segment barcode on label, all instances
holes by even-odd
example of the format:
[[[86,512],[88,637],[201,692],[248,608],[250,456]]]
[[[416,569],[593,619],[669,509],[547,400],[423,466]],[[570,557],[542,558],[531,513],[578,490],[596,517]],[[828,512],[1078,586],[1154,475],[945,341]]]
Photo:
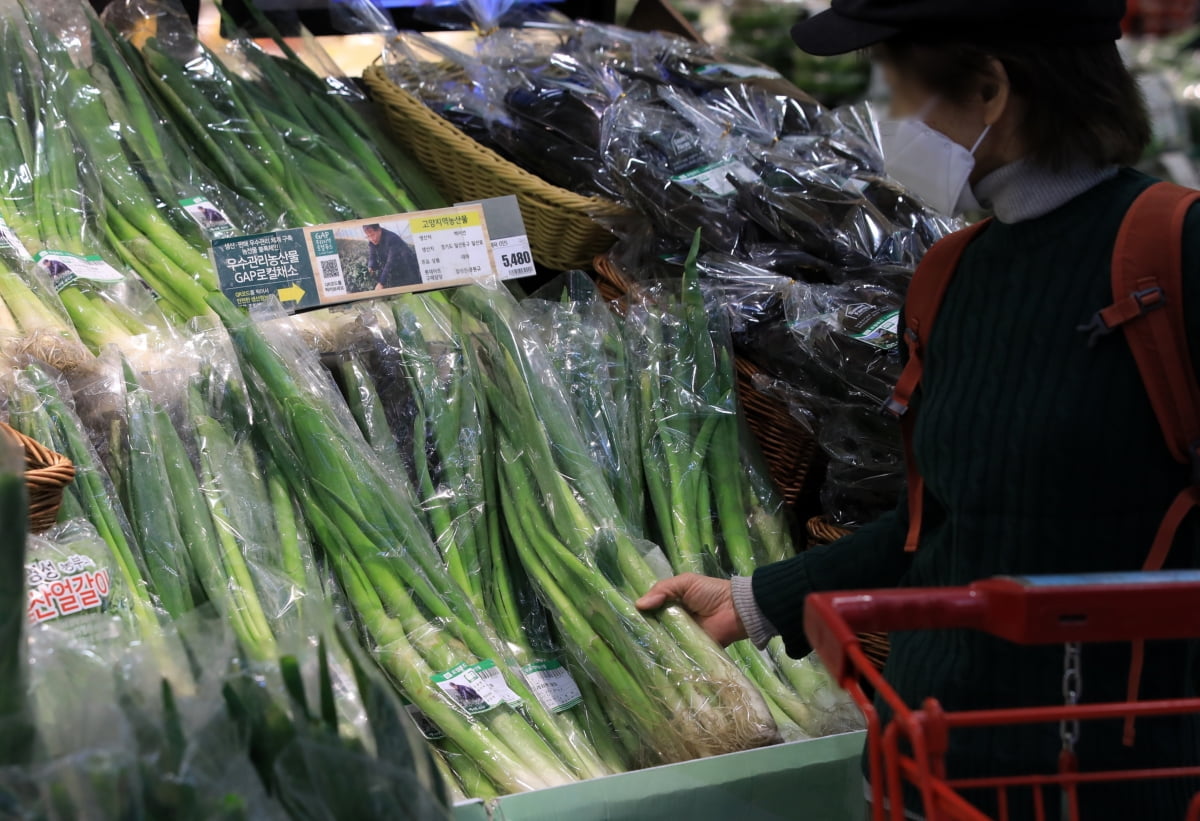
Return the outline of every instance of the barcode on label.
[[[571,708],[581,703],[582,699],[581,691],[571,675],[557,660],[547,660],[534,663],[521,668],[532,692],[541,704],[549,710],[557,713]]]
[[[346,287],[339,257],[320,258],[320,274],[322,278],[323,289],[326,294],[346,294]]]

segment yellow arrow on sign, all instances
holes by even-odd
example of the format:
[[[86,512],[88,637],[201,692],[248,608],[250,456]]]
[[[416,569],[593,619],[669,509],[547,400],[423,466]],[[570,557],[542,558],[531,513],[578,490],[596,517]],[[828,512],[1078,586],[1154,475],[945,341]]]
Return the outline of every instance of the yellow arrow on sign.
[[[293,284],[277,291],[277,294],[281,302],[293,301],[297,303],[302,300],[306,293],[298,284]]]

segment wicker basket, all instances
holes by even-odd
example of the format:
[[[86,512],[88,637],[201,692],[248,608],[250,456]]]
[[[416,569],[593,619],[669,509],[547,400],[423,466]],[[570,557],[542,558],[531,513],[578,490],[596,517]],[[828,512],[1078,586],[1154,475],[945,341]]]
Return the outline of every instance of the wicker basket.
[[[443,193],[456,202],[472,201],[516,194],[536,262],[554,270],[588,269],[594,257],[610,248],[616,239],[603,223],[629,218],[633,212],[608,200],[581,196],[550,184],[485,147],[433,112],[419,99],[391,80],[382,65],[371,66],[364,73],[364,80],[375,100],[381,104],[395,139],[423,166]]]
[[[47,530],[56,522],[64,490],[75,478],[75,468],[68,458],[49,449],[27,436],[0,422],[0,429],[24,449],[25,457],[25,477],[29,495],[29,509],[30,529],[35,533]]]
[[[810,545],[820,545],[832,543],[850,534],[852,531],[833,524],[824,517],[815,517],[807,522],[807,528]],[[859,635],[865,653],[878,668],[882,669],[888,657],[890,648],[887,635],[883,633],[869,633]]]

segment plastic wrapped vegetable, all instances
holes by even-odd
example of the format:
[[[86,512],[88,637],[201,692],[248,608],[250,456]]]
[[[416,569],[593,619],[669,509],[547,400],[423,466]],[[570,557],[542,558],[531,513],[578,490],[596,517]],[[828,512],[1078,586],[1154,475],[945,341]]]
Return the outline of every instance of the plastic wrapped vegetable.
[[[107,248],[103,227],[102,180],[74,138],[77,127],[96,110],[83,102],[78,90],[88,73],[76,70],[62,46],[57,44],[35,19],[27,21],[21,12],[33,13],[27,8],[8,8],[0,17],[0,39],[3,43],[1,69],[14,80],[5,117],[0,117],[0,149],[5,159],[6,195],[0,199],[0,211],[11,231],[10,246],[18,256],[31,255],[52,282],[80,338],[95,349],[168,324],[136,277],[120,269],[120,263]],[[87,100],[103,108],[96,97]],[[108,134],[94,135],[102,143]],[[98,120],[88,119],[94,129]]]
[[[384,469],[362,437],[346,405],[315,358],[279,322],[267,327],[253,324],[228,303],[214,301],[232,335],[253,404],[262,421],[257,427],[281,467],[380,663],[397,680],[403,694],[505,791],[539,788],[575,778],[539,733],[534,705],[530,704],[531,720],[517,704],[531,700],[521,682],[507,678],[496,660],[500,655],[496,640],[468,599],[443,571],[442,558],[429,535],[412,487]]]
[[[85,640],[76,630],[64,631],[51,622],[36,627],[30,649],[37,750],[23,769],[0,769],[0,792],[8,807],[26,817],[168,817],[186,819],[437,819],[450,817],[446,796],[426,747],[415,733],[394,694],[335,627],[326,622],[316,645],[287,635],[280,644],[296,648],[248,668],[238,662],[238,643],[223,621],[190,618],[172,624],[161,637],[160,646],[188,648],[193,665],[164,676],[161,658],[152,646],[115,636],[108,641]],[[333,658],[346,659],[345,676],[339,678]],[[347,712],[360,716],[357,725],[340,718]]]
[[[622,737],[641,739],[640,758],[646,762],[681,760],[769,743],[777,737],[773,720],[758,694],[729,660],[682,611],[670,607],[654,618],[639,613],[632,603],[657,577],[645,553],[652,548],[631,538],[601,468],[591,458],[563,390],[537,341],[518,333],[523,320],[517,306],[503,293],[472,286],[455,292],[453,303],[487,330],[475,337],[487,379],[487,389],[497,434],[501,487],[506,498],[505,523],[522,562],[584,671],[596,682]]]
[[[65,489],[61,515],[65,519],[80,517],[88,521],[108,546],[114,570],[129,597],[129,615],[141,635],[148,638],[157,633],[158,615],[149,578],[134,531],[125,515],[112,481],[90,440],[86,429],[76,412],[70,392],[63,379],[57,378],[39,366],[28,366],[12,374],[12,383],[8,393],[9,423],[18,430],[71,459],[76,469],[76,479]]]
[[[576,272],[568,277],[561,294],[555,292],[553,284],[546,289],[546,297],[558,297],[558,301],[530,299],[521,303],[568,394],[592,457],[604,469],[619,509],[635,536],[646,532],[646,508],[639,415],[629,411],[636,406],[638,380],[625,321],[602,301],[591,279]]]

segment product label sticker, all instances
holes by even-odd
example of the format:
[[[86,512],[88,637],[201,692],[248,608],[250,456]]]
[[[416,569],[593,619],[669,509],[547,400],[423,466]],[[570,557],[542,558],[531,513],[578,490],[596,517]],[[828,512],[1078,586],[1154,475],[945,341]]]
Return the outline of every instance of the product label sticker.
[[[11,249],[19,259],[26,261],[33,261],[33,257],[10,226],[0,217],[0,249],[7,248]]]
[[[389,295],[451,287],[500,277],[532,275],[534,266],[517,264],[516,254],[525,250],[515,247],[506,272],[494,257],[485,204],[469,204],[433,211],[419,212],[214,240],[211,249],[223,292],[243,309],[276,297],[289,312]],[[505,239],[524,237],[524,225],[520,222],[517,237],[510,233]]]
[[[109,569],[98,568],[92,559],[82,555],[71,555],[63,560],[45,559],[37,560],[25,565],[27,592],[27,619],[31,626],[70,616],[107,609],[111,587]]]
[[[520,700],[507,684],[501,671],[492,660],[485,660],[472,665],[463,663],[447,671],[433,676],[432,682],[468,714],[475,714],[486,712],[503,704],[518,705]]]
[[[197,197],[180,200],[179,204],[200,228],[209,240],[235,236],[238,232],[229,219],[218,207],[205,197]]]
[[[480,205],[483,210],[495,262],[501,279],[506,281],[536,274],[531,248],[516,196],[508,196],[459,205]]]
[[[899,344],[899,311],[864,303],[844,307],[842,314],[843,327],[850,336],[864,343],[885,351],[890,351]]]
[[[734,195],[737,190],[730,178],[746,183],[753,183],[758,177],[742,162],[735,160],[727,160],[699,168],[673,177],[674,182],[695,185],[718,197],[728,197]]]
[[[490,242],[485,227],[481,208],[475,206],[473,211],[463,211],[459,213],[415,217],[408,222],[416,253],[420,281],[436,284],[478,280],[496,272],[491,257]]]
[[[83,256],[66,252],[50,250],[40,252],[34,256],[34,261],[48,272],[55,289],[60,292],[78,280],[85,280],[103,283],[121,282],[124,278],[122,274],[106,262],[98,255]]]
[[[535,272],[533,258],[527,235],[513,238],[506,238],[492,241],[492,247],[498,265],[501,271],[501,278],[505,280],[530,276]]]
[[[548,710],[555,713],[562,712],[578,705],[583,701],[581,691],[571,675],[557,660],[546,660],[523,666],[522,671],[532,692],[541,704]]]

